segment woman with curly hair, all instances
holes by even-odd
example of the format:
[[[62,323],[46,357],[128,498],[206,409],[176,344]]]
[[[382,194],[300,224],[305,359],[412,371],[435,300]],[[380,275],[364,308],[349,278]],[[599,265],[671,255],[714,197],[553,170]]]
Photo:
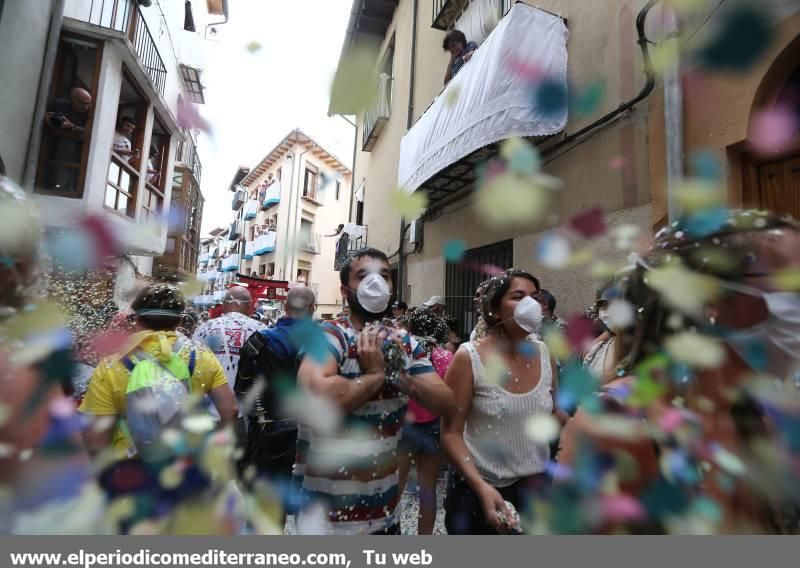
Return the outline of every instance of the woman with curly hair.
[[[633,456],[638,468],[619,485],[620,491],[643,501],[645,522],[659,524],[665,531],[683,515],[692,515],[691,505],[701,499],[715,508],[711,530],[726,533],[780,532],[797,530],[797,521],[788,524],[785,504],[798,501],[797,480],[788,464],[797,457],[796,433],[786,430],[800,406],[796,390],[789,380],[800,370],[800,296],[783,276],[800,269],[800,224],[766,212],[747,211],[734,213],[718,228],[693,237],[691,228],[677,223],[659,232],[651,251],[620,277],[623,299],[634,306],[634,326],[620,335],[624,354],[616,379],[605,385],[596,397],[604,413],[580,408],[562,433],[560,463],[569,466],[580,462],[589,450],[601,455],[611,472],[622,466],[620,455]],[[655,506],[647,497],[656,490],[673,495],[669,510]],[[606,426],[610,414],[618,424],[612,432]]]
[[[448,370],[445,380],[455,394],[458,409],[455,415],[442,421],[442,445],[454,468],[449,481],[445,505],[446,513],[445,523],[449,534],[502,534],[521,530],[508,503],[522,511],[532,496],[545,493],[550,483],[547,471],[551,451],[547,442],[531,440],[525,426],[532,417],[549,417],[555,414],[562,422],[567,417],[555,409],[558,378],[557,364],[544,343],[536,335],[542,323],[542,308],[534,298],[540,289],[539,280],[524,271],[509,270],[487,283],[481,310],[489,332],[484,339],[462,345]]]

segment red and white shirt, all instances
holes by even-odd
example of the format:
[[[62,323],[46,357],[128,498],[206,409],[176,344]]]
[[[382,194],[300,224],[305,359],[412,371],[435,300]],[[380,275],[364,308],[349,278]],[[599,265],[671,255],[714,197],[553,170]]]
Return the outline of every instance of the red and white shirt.
[[[229,385],[233,388],[239,364],[240,350],[251,335],[261,330],[267,329],[266,325],[252,318],[242,314],[233,312],[224,314],[218,318],[207,321],[197,328],[193,336],[193,341],[206,346],[212,351],[220,362],[225,372]]]

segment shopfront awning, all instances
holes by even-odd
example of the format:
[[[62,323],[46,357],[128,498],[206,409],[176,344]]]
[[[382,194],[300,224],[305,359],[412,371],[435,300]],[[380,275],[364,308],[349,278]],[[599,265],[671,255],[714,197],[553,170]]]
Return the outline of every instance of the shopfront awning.
[[[566,127],[568,115],[567,108],[556,112],[548,112],[537,105],[531,80],[519,72],[520,65],[535,66],[547,81],[560,83],[566,93],[567,85],[567,50],[568,30],[562,18],[523,3],[516,3],[470,59],[403,138],[401,144],[398,185],[411,193],[420,189],[440,194],[454,191],[453,174],[444,170],[455,165],[459,165],[468,179],[474,179],[472,164],[457,164],[472,154],[483,160],[480,150],[512,137],[541,137],[556,134]]]

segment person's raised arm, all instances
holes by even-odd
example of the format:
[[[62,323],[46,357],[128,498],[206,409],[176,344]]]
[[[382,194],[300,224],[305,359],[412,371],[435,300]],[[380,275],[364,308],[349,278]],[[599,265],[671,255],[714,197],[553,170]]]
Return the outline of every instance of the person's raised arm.
[[[463,434],[467,415],[471,406],[473,394],[473,373],[469,353],[462,349],[456,353],[445,377],[445,382],[453,394],[456,407],[452,416],[442,416],[441,443],[445,453],[456,470],[480,499],[486,520],[494,529],[501,533],[508,532],[497,512],[502,512],[506,518],[511,518],[504,499],[496,489],[488,484],[481,476],[465,443]]]
[[[362,333],[358,340],[359,363],[364,372],[358,379],[345,378],[338,374],[338,362],[332,354],[324,363],[315,362],[309,355],[304,358],[298,372],[298,384],[313,395],[324,398],[334,403],[345,413],[349,413],[361,407],[381,389],[385,381],[385,362],[381,346],[384,337],[376,333]],[[338,353],[336,357],[345,357],[345,353]]]

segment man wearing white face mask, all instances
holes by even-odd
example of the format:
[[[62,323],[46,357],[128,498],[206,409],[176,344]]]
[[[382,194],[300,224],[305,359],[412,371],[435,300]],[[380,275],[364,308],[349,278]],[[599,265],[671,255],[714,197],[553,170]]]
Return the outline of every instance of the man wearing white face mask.
[[[343,424],[333,431],[321,432],[301,424],[298,433],[298,453],[294,474],[301,478],[305,502],[322,502],[328,509],[327,534],[399,534],[399,521],[397,516],[399,455],[397,451],[409,397],[437,415],[449,416],[456,410],[452,392],[437,376],[424,350],[408,334],[379,324],[387,310],[392,293],[391,272],[386,254],[374,249],[364,249],[351,258],[340,270],[341,292],[350,309],[350,316],[322,324],[332,356],[321,365],[311,357],[304,358],[298,373],[298,384],[315,396],[327,399],[339,408],[344,416]],[[403,370],[396,370],[398,352],[403,354]],[[392,362],[387,365],[387,353]]]

